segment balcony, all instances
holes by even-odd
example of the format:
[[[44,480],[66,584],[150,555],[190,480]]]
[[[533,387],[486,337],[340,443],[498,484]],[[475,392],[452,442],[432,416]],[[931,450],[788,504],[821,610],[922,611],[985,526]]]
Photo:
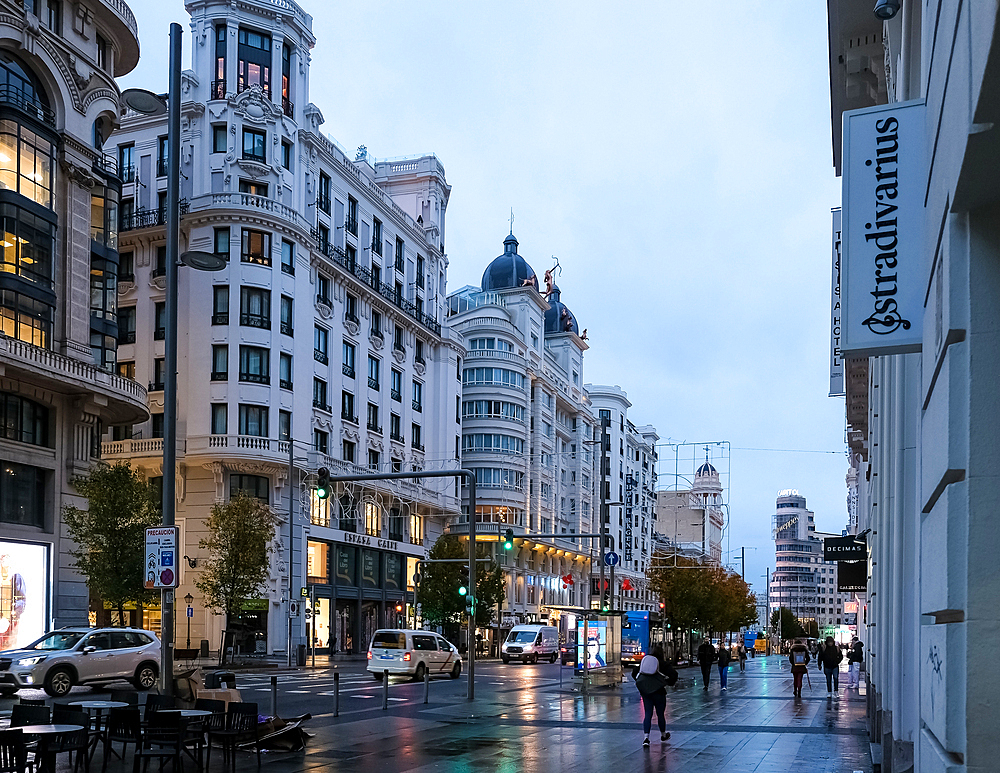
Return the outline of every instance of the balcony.
[[[390,395],[392,400],[399,402],[402,402],[401,393],[397,390],[391,390]]]
[[[393,350],[405,355],[405,348],[401,342],[395,341],[393,344]]]
[[[271,330],[271,322],[269,317],[258,314],[242,313],[240,315],[240,325],[257,328]]]
[[[422,452],[425,450],[424,445],[418,441],[414,440],[411,446],[413,450],[416,450]]]
[[[251,150],[244,149],[242,152],[242,159],[244,160],[262,164],[266,164],[267,162],[266,154],[262,153],[257,153]]]
[[[283,96],[281,100],[282,107],[282,111],[284,115],[290,118],[294,118],[294,103],[287,98]]]
[[[258,86],[269,101],[271,98],[270,85],[264,86],[257,84],[247,84],[244,78],[238,78],[237,89],[237,93],[241,93],[251,87]]]
[[[380,341],[384,341],[383,333],[379,330],[375,329],[370,329],[370,336],[379,340]]]
[[[293,337],[293,328],[290,322],[280,322],[280,332],[285,335]]]
[[[341,415],[341,419],[350,423],[357,425],[359,424],[358,417],[353,415],[347,411],[342,411]]]
[[[241,253],[241,262],[246,263],[250,263],[269,267],[272,263],[270,255],[259,253]]]
[[[405,443],[405,438],[401,434],[394,432],[390,432],[390,440],[400,443]]]
[[[291,276],[295,276],[295,269],[294,264],[282,262],[280,266],[282,272],[287,274]]]
[[[54,129],[56,128],[54,112],[45,106],[33,96],[27,94],[15,86],[8,84],[0,85],[0,105],[14,108]]]
[[[312,402],[313,407],[317,409],[322,410],[326,412],[331,412],[331,406],[324,401],[319,399],[314,398]]]
[[[222,100],[226,99],[226,82],[225,78],[220,80],[213,80],[210,84],[210,91],[209,100]]]
[[[314,349],[314,360],[324,365],[328,364],[328,356],[326,352],[319,349]]]
[[[166,270],[165,266],[157,266],[152,269],[151,274],[152,278],[158,278],[166,276]]]
[[[332,303],[330,299],[326,296],[321,294],[317,294],[316,299],[316,304],[324,305],[328,307],[332,307]]]
[[[124,213],[120,216],[119,231],[123,232],[161,226],[165,226],[167,217],[166,206],[156,209],[139,209],[129,213]],[[180,205],[180,212],[182,216],[187,214],[189,209],[187,200],[181,200]]]
[[[358,221],[356,217],[347,216],[345,219],[345,229],[349,232],[355,236],[357,236],[358,232]]]
[[[345,312],[345,321],[351,322],[355,324],[360,324],[360,321],[356,315],[356,314],[349,312]]]
[[[342,366],[342,371],[343,375],[349,378],[355,378],[355,371],[353,367],[346,364]]]
[[[376,390],[380,390],[380,384],[379,380],[375,378],[369,377],[368,380],[368,385],[370,389]]]
[[[422,412],[422,405],[420,401],[413,400],[411,404],[413,411],[418,412]]]
[[[134,273],[130,271],[117,274],[117,280],[119,283],[128,282],[134,282],[135,280]]]
[[[229,312],[220,312],[212,315],[211,322],[212,325],[229,325]]]
[[[285,389],[290,391],[293,390],[293,381],[284,379],[279,379],[279,384],[280,388]]]
[[[242,213],[252,213],[257,217],[262,213],[267,213],[274,217],[293,224],[302,229],[308,231],[309,227],[304,217],[293,207],[265,196],[233,191],[205,194],[192,198],[190,206],[191,211],[198,211],[208,209],[225,209],[236,210]]]
[[[381,435],[383,431],[381,426],[375,423],[369,422],[366,424],[366,428],[370,431],[375,433]]]
[[[328,214],[330,213],[331,209],[331,200],[329,194],[320,194],[317,198],[317,205],[319,209]]]
[[[212,371],[210,375],[210,380],[214,382],[217,381],[228,381],[228,371]]]
[[[415,363],[417,363],[421,365],[426,365],[426,362],[423,356],[418,354],[419,355],[415,355],[414,359]]]
[[[240,382],[270,385],[270,378],[268,374],[261,374],[244,372],[240,372],[239,377]]]
[[[163,450],[163,438],[157,438],[143,439],[139,437],[125,440],[102,442],[101,447],[102,458],[115,457],[129,458],[135,456],[149,455],[154,456],[162,456]]]
[[[161,381],[156,381],[148,383],[148,392],[156,392],[164,390],[164,383]]]

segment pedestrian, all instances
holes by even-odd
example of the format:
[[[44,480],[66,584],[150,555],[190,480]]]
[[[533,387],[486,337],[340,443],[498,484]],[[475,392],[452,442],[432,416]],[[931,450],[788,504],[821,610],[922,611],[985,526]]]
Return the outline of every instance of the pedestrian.
[[[853,637],[851,646],[848,653],[848,681],[847,686],[857,688],[860,686],[860,667],[863,660],[863,651],[864,645],[857,637]]]
[[[818,656],[818,662],[821,666],[826,676],[827,688],[828,695],[839,694],[839,666],[843,659],[843,654],[836,644],[832,636],[827,636],[825,644]]]
[[[793,676],[793,694],[797,697],[801,697],[802,687],[802,677],[807,671],[807,667],[810,660],[810,655],[807,647],[802,640],[797,639],[791,648],[788,656]]]
[[[666,701],[666,687],[675,684],[678,676],[676,671],[665,658],[662,646],[658,644],[652,648],[650,653],[644,657],[632,674],[641,697],[644,709],[643,732],[643,746],[647,748],[650,744],[649,736],[654,708],[656,712],[661,741],[670,739],[670,733],[666,731],[665,711]]]
[[[703,677],[703,689],[707,691],[709,687],[711,669],[712,665],[716,658],[716,650],[709,639],[705,639],[699,647],[697,651],[697,658],[700,665]]]
[[[745,666],[748,655],[747,649],[744,643],[740,643],[738,647],[738,654],[740,669],[741,673],[745,671]]]
[[[721,687],[721,691],[727,691],[727,684],[728,666],[731,659],[730,649],[724,643],[720,643],[718,654],[718,667]]]

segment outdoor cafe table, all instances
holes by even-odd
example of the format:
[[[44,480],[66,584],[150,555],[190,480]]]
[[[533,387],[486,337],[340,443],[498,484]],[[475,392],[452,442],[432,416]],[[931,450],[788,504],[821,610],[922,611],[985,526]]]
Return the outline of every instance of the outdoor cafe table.
[[[131,705],[125,702],[102,700],[80,700],[72,702],[70,705],[77,705],[89,712],[94,711],[94,729],[98,734],[94,736],[91,745],[89,756],[92,758],[96,750],[96,748],[104,732],[103,716],[103,711],[113,708],[124,708]]]
[[[176,713],[185,718],[196,718],[210,716],[213,712],[201,709],[161,709],[159,713]]]
[[[45,724],[43,725],[28,725],[19,727],[23,734],[36,736],[47,735],[55,735],[75,732],[84,729],[82,725],[68,724]],[[42,763],[39,769],[41,771],[55,771],[55,760],[56,752],[46,751],[42,759]]]

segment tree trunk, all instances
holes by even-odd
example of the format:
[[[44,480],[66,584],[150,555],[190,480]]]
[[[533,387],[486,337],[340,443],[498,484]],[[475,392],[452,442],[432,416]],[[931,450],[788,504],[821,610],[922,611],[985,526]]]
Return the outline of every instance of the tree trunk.
[[[119,600],[117,607],[118,613],[118,626],[125,626],[124,619],[124,601]]]

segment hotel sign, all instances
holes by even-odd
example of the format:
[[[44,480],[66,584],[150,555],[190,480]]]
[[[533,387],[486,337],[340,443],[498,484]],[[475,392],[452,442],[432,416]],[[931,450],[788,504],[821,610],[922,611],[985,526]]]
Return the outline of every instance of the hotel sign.
[[[925,103],[922,99],[844,112],[843,118],[842,277],[841,353],[846,357],[873,356],[920,351],[921,347],[924,291],[923,267],[923,202],[926,179]]]
[[[842,313],[841,292],[841,265],[842,225],[841,210],[837,208],[832,211],[832,268],[831,291],[831,336],[830,359],[830,381],[829,396],[845,396],[845,390],[843,357],[841,351],[841,317]]]

